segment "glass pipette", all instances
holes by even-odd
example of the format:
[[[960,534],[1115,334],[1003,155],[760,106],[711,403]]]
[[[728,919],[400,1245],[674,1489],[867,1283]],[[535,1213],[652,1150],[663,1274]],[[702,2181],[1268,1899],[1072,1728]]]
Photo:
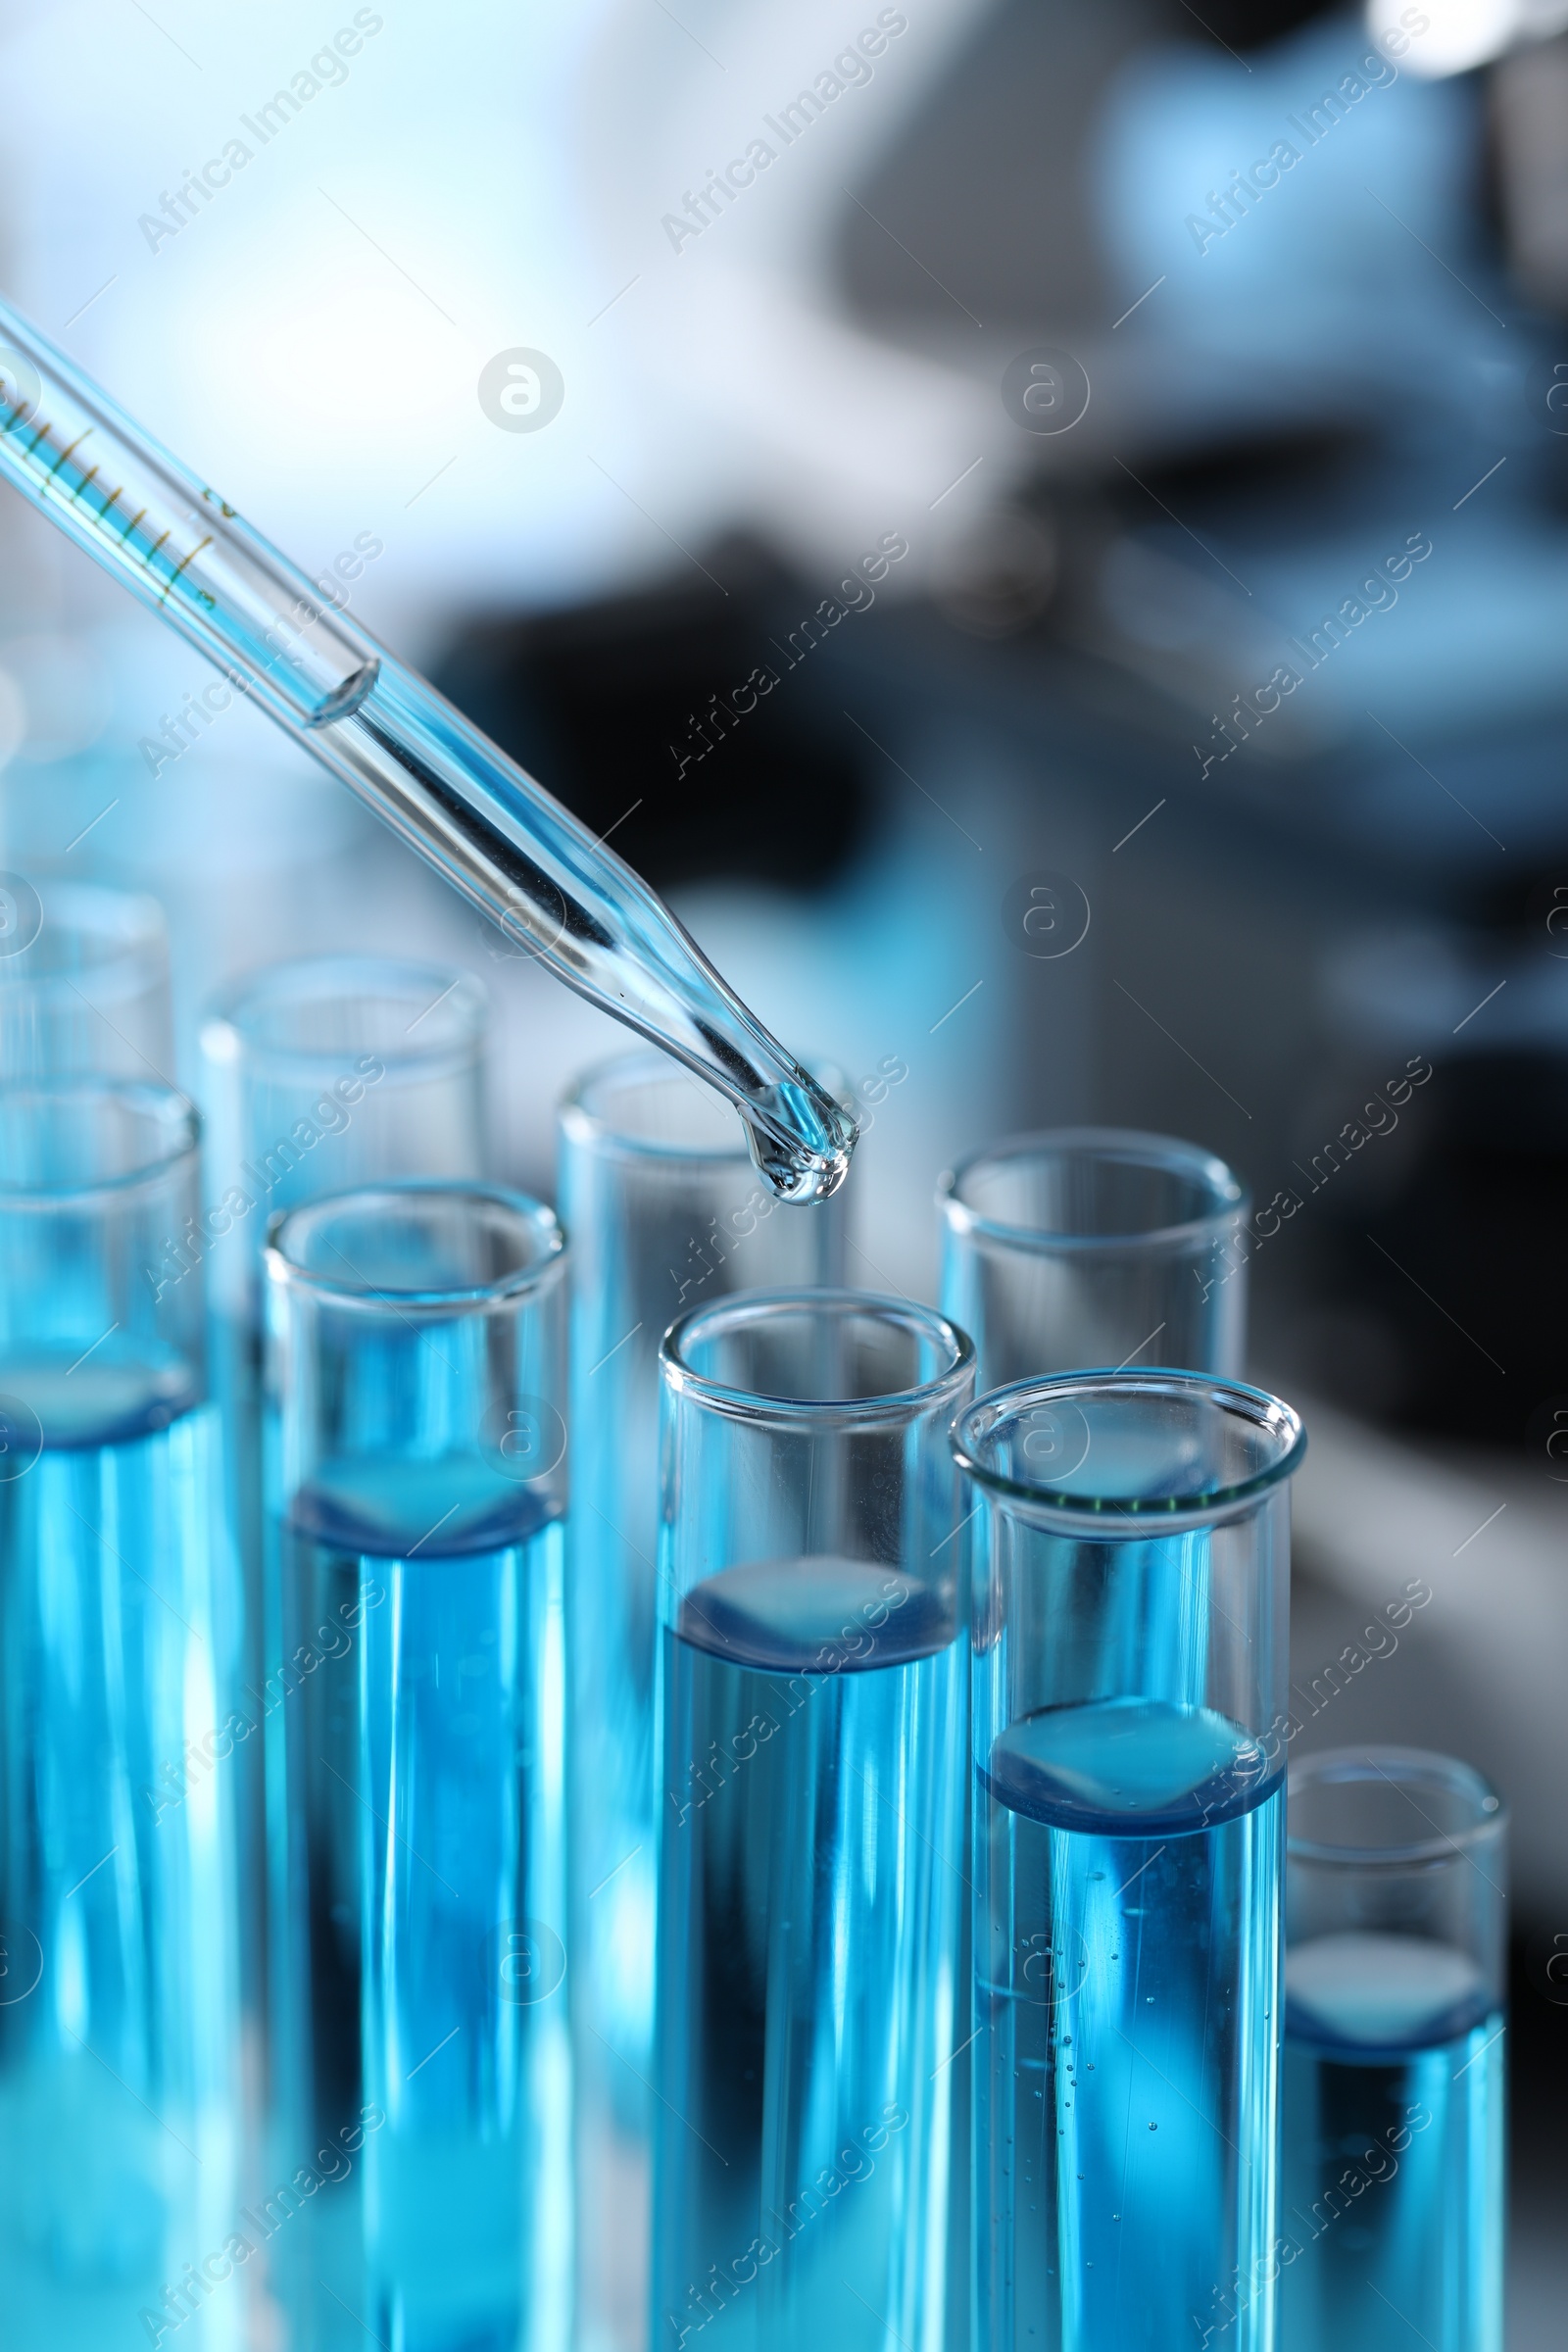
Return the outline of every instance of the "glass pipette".
[[[807,1203],[834,1193],[846,1174],[858,1128],[843,1107],[783,1050],[721,979],[678,921],[633,870],[428,685],[319,596],[310,580],[121,410],[43,335],[0,301],[0,470],[59,527],[205,655],[532,956],[574,990],[669,1053],[729,1100],[742,1117],[757,1166],[779,1197]]]

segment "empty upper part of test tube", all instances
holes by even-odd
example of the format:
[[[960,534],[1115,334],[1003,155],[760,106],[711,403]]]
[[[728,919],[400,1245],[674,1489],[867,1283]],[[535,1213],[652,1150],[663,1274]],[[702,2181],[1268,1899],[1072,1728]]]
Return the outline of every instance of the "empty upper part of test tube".
[[[70,1072],[144,1080],[172,1071],[173,1055],[167,923],[162,907],[150,896],[51,878],[37,890],[22,876],[0,877],[0,1079],[59,1077]]]
[[[205,485],[124,415],[43,336],[0,303],[0,469],[65,532],[209,658],[508,934],[518,951],[684,1063],[736,1106],[760,1170],[781,1198],[809,1202],[842,1183],[858,1132],[851,1116],[769,1034],[720,978],[662,901],[620,858],[417,676],[395,661]]]
[[[1164,1365],[1227,1376],[1240,1374],[1246,1344],[1247,1245],[1241,1231],[1250,1205],[1246,1187],[1224,1162],[1199,1146],[1155,1134],[1108,1128],[1067,1128],[1010,1137],[969,1156],[941,1180],[937,1199],[943,1233],[943,1307],[975,1340],[982,1390],[1022,1379],[1104,1366]]]

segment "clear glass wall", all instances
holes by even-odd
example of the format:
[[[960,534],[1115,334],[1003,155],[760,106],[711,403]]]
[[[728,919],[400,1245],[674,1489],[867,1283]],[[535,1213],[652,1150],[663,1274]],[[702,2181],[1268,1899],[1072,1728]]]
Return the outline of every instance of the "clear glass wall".
[[[1019,1383],[981,1399],[955,1439],[975,1509],[972,1713],[974,1819],[976,2343],[981,2352],[1165,2351],[1203,2331],[1218,2296],[1247,2281],[1229,2342],[1240,2352],[1271,2352],[1275,2294],[1264,2273],[1276,2231],[1285,1694],[1288,1642],[1288,1483],[1305,1443],[1291,1408],[1251,1389],[1182,1374],[1126,1372]]]
[[[660,1878],[653,2340],[772,2352],[810,2343],[846,2352],[941,2352],[945,2341],[952,2074],[962,1885],[963,1580],[956,1488],[946,1432],[973,1390],[969,1342],[931,1310],[847,1292],[758,1294],[688,1314],[666,1337],[660,1609]]]
[[[270,1412],[276,1412],[267,1716],[277,2099],[262,2214],[288,2344],[302,2352],[360,2352],[367,2340],[428,2352],[559,2352],[569,2339],[571,2261],[569,2057],[565,1989],[564,1553],[565,1247],[553,1215],[532,1200],[490,1188],[413,1185],[342,1194],[291,1212],[268,1251]]]
[[[233,1570],[220,1542],[216,1427],[206,1396],[201,1282],[162,1289],[149,1273],[199,1202],[197,1121],[185,1099],[161,1086],[67,1079],[0,1088],[0,2304],[8,2352],[129,2352],[172,2335],[210,2352],[246,2342],[248,2255],[233,2244],[239,2199],[238,2010],[232,1836],[236,1728],[224,1705],[224,1647],[235,1632]]]
[[[561,1107],[560,1207],[572,1247],[571,1372],[574,1509],[568,1586],[572,1642],[572,1933],[579,2222],[578,2326],[582,2352],[635,2352],[646,2340],[653,2122],[653,1974],[657,1789],[653,1746],[659,1475],[659,1343],[676,1315],[743,1289],[830,1285],[843,1278],[843,1200],[808,1207],[779,1204],[757,1174],[732,1111],[662,1054],[643,1052],[621,1056],[586,1076]]]

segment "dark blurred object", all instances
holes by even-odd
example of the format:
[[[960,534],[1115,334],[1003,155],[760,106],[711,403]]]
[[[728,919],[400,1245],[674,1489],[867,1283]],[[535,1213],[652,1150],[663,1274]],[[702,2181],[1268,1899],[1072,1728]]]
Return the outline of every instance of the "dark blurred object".
[[[1568,314],[1568,37],[1560,37],[1502,59],[1494,71],[1492,88],[1495,167],[1504,234],[1511,270],[1524,293],[1544,311],[1558,318]],[[1564,370],[1562,398],[1551,406],[1558,428],[1568,433],[1568,372]]]
[[[729,542],[703,556],[708,579],[660,586],[613,600],[521,619],[487,620],[470,625],[430,674],[441,691],[658,888],[718,880],[765,882],[796,890],[819,887],[841,870],[863,839],[870,804],[855,737],[818,721],[816,688],[833,657],[825,629],[810,643],[803,627],[823,601],[752,543]],[[759,671],[776,681],[760,693]]]
[[[1568,1916],[1560,1911],[1515,1941],[1512,1958],[1507,2045],[1510,2071],[1510,2200],[1516,2236],[1527,2233],[1560,2249],[1565,2180],[1563,2119],[1568,2113],[1568,2012],[1563,1955],[1568,1952]],[[1556,2295],[1556,2320],[1561,2328],[1560,2283]],[[1555,2284],[1548,2272],[1544,2284]]]
[[[1197,9],[1183,8],[1190,31],[1196,39],[1205,32],[1214,39],[1239,51],[1264,47],[1306,24],[1325,17],[1342,16],[1345,12],[1338,0],[1207,0],[1200,13]]]
[[[1031,629],[1049,610],[1057,587],[1060,567],[1059,533],[1054,514],[1043,508],[1035,512],[1021,505],[987,509],[972,531],[954,549],[932,592],[935,606],[953,625],[967,635],[988,639],[1017,635]]]
[[[1104,304],[1101,226],[1095,216],[1089,156],[1106,85],[1134,52],[1147,44],[1189,41],[1234,55],[1268,45],[1315,19],[1342,13],[1322,0],[1205,0],[1200,9],[1167,0],[1003,0],[980,19],[927,104],[859,186],[841,216],[838,270],[847,302],[862,323],[889,335],[925,326],[957,334],[1050,319],[1054,325],[1111,317]]]
[[[1379,1144],[1322,1183],[1323,1246],[1317,1255],[1315,1301],[1298,1336],[1314,1372],[1349,1403],[1397,1426],[1512,1447],[1525,1444],[1528,1423],[1544,1397],[1568,1390],[1568,1228],[1561,1211],[1568,1193],[1568,1055],[1518,1050],[1440,1058],[1421,1093],[1411,1148],[1398,1159]],[[1389,1175],[1373,1200],[1364,1194],[1381,1149]]]
[[[1286,1321],[1301,1377],[1353,1409],[1403,1429],[1525,1450],[1540,1477],[1568,1481],[1568,856],[1539,864],[1534,879],[1472,881],[1465,919],[1421,935],[1392,933],[1371,953],[1342,952],[1331,961],[1328,993],[1345,1058],[1293,1123],[1292,1161],[1308,1213],[1300,1219],[1307,1248]],[[1410,1090],[1387,1082],[1406,1067],[1418,1072]]]
[[[981,17],[923,108],[858,187],[841,215],[838,267],[845,297],[861,323],[889,335],[924,326],[966,333],[966,324],[1078,320],[1102,314],[1104,298],[1086,150],[1105,84],[1137,46],[1193,25],[1177,7],[1150,0],[1005,0]]]

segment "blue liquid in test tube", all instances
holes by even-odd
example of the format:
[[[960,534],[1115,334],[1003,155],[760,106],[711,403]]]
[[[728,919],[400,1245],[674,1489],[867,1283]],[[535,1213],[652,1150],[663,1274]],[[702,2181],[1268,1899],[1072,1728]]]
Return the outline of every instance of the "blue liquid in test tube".
[[[842,1293],[761,1295],[689,1315],[666,1338],[665,1605],[660,1692],[662,1784],[653,2340],[769,2352],[809,2342],[828,2352],[939,2352],[943,2342],[960,1852],[959,1812],[964,1645],[956,1606],[956,1517],[943,1439],[973,1379],[968,1344],[933,1314]]]
[[[974,1339],[981,1393],[1017,1380],[1108,1365],[1162,1363],[1224,1376],[1240,1374],[1245,1351],[1249,1197],[1238,1177],[1211,1153],[1175,1139],[1124,1129],[1067,1128],[1010,1137],[965,1158],[938,1186],[943,1248],[941,1305]],[[1091,1827],[1084,1808],[1063,1786],[1059,1822],[1047,1779],[1027,1768],[1014,1775],[1001,1752],[991,1766],[997,1797],[1019,1816],[1019,1848],[1046,1842],[1028,1838],[1023,1820],[1067,1833]],[[969,2326],[970,2212],[955,2199],[956,2269],[963,2266],[962,2298],[949,2317],[952,2352]],[[1200,1910],[1210,1886],[1223,1908],[1234,1870],[1220,1854],[1200,1866],[1196,1851],[1187,1857],[1194,1879],[1179,1900]],[[978,2036],[954,2070],[964,2164],[968,2159],[970,2083],[984,2053]],[[1091,1782],[1102,1750],[1102,1727],[1087,1717],[1079,1729]],[[1232,1732],[1217,1722],[1208,1762],[1222,1783]],[[1156,1717],[1146,1730],[1152,1757],[1174,1728]],[[1101,1862],[1083,1866],[1085,1900],[1105,1883]],[[1124,1716],[1111,1732],[1122,1754],[1134,1735]],[[1272,1815],[1245,1835],[1278,1838]],[[1151,1838],[1134,1867],[1143,1867],[1157,1840]],[[1122,1983],[1141,1975],[1135,1953]],[[1064,1857],[1079,1849],[1057,1839]],[[1149,2014],[1148,1988],[1137,1996]]]
[[[576,2322],[580,2352],[636,2352],[647,2343],[648,2237],[652,2203],[654,1916],[660,1791],[653,1746],[658,1626],[660,1341],[676,1314],[743,1290],[828,1285],[842,1280],[843,1197],[808,1207],[778,1205],[761,1183],[731,1113],[664,1054],[623,1054],[585,1075],[561,1108],[560,1210],[571,1236],[572,1470],[581,1503],[573,1514],[567,1569],[570,1694],[573,2071],[578,2209]]]
[[[172,2333],[207,2352],[244,2343],[247,2283],[224,2251],[238,2200],[238,1993],[233,1933],[232,1776],[223,1742],[220,1665],[233,1600],[227,1557],[218,1543],[216,1429],[203,1396],[201,1282],[157,1298],[143,1272],[198,1203],[196,1117],[182,1098],[160,1086],[74,1080],[0,1089],[0,2302],[7,2352],[126,2352]]]
[[[470,1188],[410,1187],[340,1196],[284,1221],[270,1258],[281,1383],[282,1509],[276,1565],[277,1655],[300,1669],[274,1707],[279,2122],[273,2170],[336,2149],[329,2176],[282,2250],[292,2342],[316,2352],[375,2337],[414,2352],[553,2352],[566,2340],[570,2281],[569,2082],[564,1997],[563,1458],[564,1252],[553,1217],[517,1197]]]
[[[278,1211],[357,1184],[410,1177],[467,1179],[481,1172],[486,998],[476,979],[452,967],[365,956],[330,956],[288,961],[249,975],[226,991],[202,1024],[203,1073],[209,1119],[206,1167],[209,1206],[203,1235],[179,1238],[159,1273],[176,1284],[193,1258],[204,1257],[210,1282],[213,1387],[220,1408],[227,1510],[244,1581],[243,1632],[230,1702],[250,1727],[234,1766],[240,1792],[242,1964],[251,2113],[263,2113],[268,2099],[266,1842],[263,1774],[265,1689],[279,1660],[267,1654],[263,1593],[264,1514],[261,1458],[264,1251],[269,1219]]]
[[[1502,2344],[1504,2100],[1502,1979],[1503,1806],[1478,1774],[1448,1758],[1401,1749],[1345,1750],[1307,1757],[1291,1769],[1286,1985],[1283,2343],[1287,2352],[1380,2352],[1394,2340],[1422,2338],[1437,2352],[1499,2352]]]
[[[1287,1539],[1285,1480],[1300,1453],[1299,1426],[1287,1407],[1241,1386],[1174,1373],[1070,1376],[1001,1390],[972,1408],[955,1441],[983,1506],[973,1597],[975,1814],[977,2345],[985,2352],[1159,2352],[1200,2336],[1238,2277],[1259,2284],[1229,2306],[1237,2352],[1272,2347],[1275,2298],[1265,2272],[1274,2235],[1283,1834],[1278,1701],[1283,1696]]]

